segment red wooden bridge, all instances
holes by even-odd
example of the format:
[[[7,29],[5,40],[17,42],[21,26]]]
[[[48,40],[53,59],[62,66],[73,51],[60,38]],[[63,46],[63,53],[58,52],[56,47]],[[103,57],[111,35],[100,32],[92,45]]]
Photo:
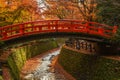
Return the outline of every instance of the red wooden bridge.
[[[9,40],[14,39],[25,36],[38,34],[51,33],[59,33],[57,32],[62,33],[80,33],[88,35],[93,35],[98,36],[109,39],[109,38],[113,37],[116,32],[117,28],[116,26],[109,26],[102,24],[94,22],[87,22],[76,20],[44,20],[42,21],[29,22],[25,23],[12,25],[1,27],[0,28],[0,40],[5,41]]]

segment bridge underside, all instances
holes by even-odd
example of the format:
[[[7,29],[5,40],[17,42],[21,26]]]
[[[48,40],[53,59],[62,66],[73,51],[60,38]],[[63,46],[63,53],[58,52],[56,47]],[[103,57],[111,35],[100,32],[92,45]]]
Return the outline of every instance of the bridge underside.
[[[79,33],[71,33],[61,32],[63,33],[59,32],[54,32],[52,33],[41,33],[39,34],[25,35],[26,36],[22,35],[24,36],[14,38],[4,41],[4,47],[10,45],[12,45],[26,42],[39,39],[52,38],[78,38],[82,40],[86,40],[96,42],[109,43],[109,39],[104,38],[96,35],[91,35]]]

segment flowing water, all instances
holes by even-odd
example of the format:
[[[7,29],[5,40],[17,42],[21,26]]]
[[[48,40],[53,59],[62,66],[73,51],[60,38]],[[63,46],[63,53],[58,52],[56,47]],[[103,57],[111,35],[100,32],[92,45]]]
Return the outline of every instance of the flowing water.
[[[51,72],[50,69],[51,66],[50,65],[52,61],[52,60],[55,56],[59,54],[60,50],[58,50],[51,53],[50,51],[50,54],[48,54],[43,57],[42,56],[42,61],[40,65],[37,67],[35,71],[29,74],[24,77],[25,80],[68,80],[66,79],[65,79],[64,75],[60,74],[56,72],[55,72],[54,68]]]

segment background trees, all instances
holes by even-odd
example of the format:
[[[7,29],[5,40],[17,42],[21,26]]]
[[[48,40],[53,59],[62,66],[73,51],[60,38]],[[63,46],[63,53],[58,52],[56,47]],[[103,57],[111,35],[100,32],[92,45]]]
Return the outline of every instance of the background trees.
[[[107,24],[113,26],[118,26],[118,30],[116,35],[112,38],[113,41],[116,42],[114,41],[119,42],[120,40],[120,26],[119,28],[120,24],[120,0],[97,0],[97,10],[98,8],[97,17],[97,21],[101,23]]]
[[[95,21],[96,19],[96,3],[97,5],[96,0],[69,0],[73,3],[73,7],[76,7],[78,10],[79,15],[80,14],[83,19],[83,20],[90,21]]]
[[[98,11],[97,15],[98,17],[98,21],[102,23],[108,24],[109,25],[113,25],[111,26],[116,25],[120,25],[120,0],[97,0],[98,6],[97,7]]]
[[[49,1],[51,0],[46,0],[47,4],[47,8],[44,13],[46,15],[48,16],[46,17],[52,18],[52,17],[60,19],[76,19],[88,21],[95,21],[96,19],[96,14],[95,16],[96,10],[96,1],[94,0],[57,0]]]
[[[55,18],[56,19],[75,19],[75,14],[76,8],[75,8],[70,5],[73,5],[69,2],[71,1],[63,0],[53,0],[55,1],[46,0],[47,6],[47,7],[43,14],[46,18],[51,19]]]
[[[98,22],[107,24],[112,25],[119,25],[120,17],[120,1],[118,0],[107,0],[109,1],[103,0],[0,0],[0,26],[3,26],[9,24],[25,22],[29,21],[33,21],[43,19],[76,19],[88,21],[98,21]]]

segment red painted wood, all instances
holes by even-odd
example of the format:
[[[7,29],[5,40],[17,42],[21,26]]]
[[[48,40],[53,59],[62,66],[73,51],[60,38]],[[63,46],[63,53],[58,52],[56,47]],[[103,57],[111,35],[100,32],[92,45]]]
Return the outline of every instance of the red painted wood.
[[[102,24],[94,22],[87,22],[76,20],[45,20],[41,21],[29,22],[25,23],[12,25],[1,27],[0,28],[0,40],[8,40],[14,38],[20,37],[26,35],[38,34],[43,33],[59,32],[64,32],[68,33],[69,31],[69,33],[73,32],[82,33],[88,34],[101,36],[106,38],[110,38],[115,34],[117,30],[117,26],[111,27],[113,26],[109,26]]]

